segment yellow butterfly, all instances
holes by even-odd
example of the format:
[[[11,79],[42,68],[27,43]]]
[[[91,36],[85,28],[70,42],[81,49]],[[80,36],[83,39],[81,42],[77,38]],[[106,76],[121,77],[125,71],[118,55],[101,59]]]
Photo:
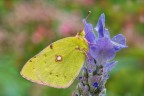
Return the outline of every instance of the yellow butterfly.
[[[80,32],[74,37],[69,37],[62,39],[59,40],[53,43],[48,46],[43,50],[35,56],[30,59],[24,66],[21,72],[21,75],[25,78],[33,82],[57,88],[66,88],[70,86],[74,80],[78,75],[82,67],[86,57],[86,54],[84,53],[88,52],[88,46],[87,42],[84,37],[85,35],[83,31],[81,32]]]

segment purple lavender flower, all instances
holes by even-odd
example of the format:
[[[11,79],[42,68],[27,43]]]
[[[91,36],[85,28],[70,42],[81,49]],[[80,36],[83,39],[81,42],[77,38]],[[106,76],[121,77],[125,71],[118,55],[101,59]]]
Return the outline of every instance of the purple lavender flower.
[[[109,73],[114,66],[116,65],[117,61],[112,61],[112,60],[115,56],[116,52],[117,52],[123,48],[126,48],[126,41],[125,37],[121,34],[119,34],[115,36],[111,39],[110,36],[110,34],[107,28],[105,28],[105,16],[103,12],[100,17],[96,26],[93,30],[93,28],[92,24],[88,23],[87,23],[85,19],[83,21],[85,28],[84,26],[85,38],[87,39],[89,48],[89,52],[87,54],[89,58],[87,58],[85,66],[84,66],[82,75],[80,78],[78,86],[77,84],[77,89],[74,93],[74,96],[106,96],[106,91],[105,84],[107,80],[109,77]],[[96,31],[94,34],[94,30]]]

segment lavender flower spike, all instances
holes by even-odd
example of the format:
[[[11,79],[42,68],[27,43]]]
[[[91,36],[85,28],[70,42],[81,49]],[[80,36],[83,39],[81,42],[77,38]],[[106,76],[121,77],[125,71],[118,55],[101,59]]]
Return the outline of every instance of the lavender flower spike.
[[[86,55],[90,58],[87,58],[85,64],[83,68],[82,75],[79,79],[79,82],[77,86],[76,90],[73,95],[74,96],[106,96],[106,90],[105,86],[106,82],[109,77],[109,73],[114,66],[116,65],[117,61],[111,61],[114,59],[116,52],[117,52],[122,49],[127,47],[126,45],[126,41],[125,37],[121,34],[119,34],[115,36],[111,39],[110,36],[110,34],[107,28],[105,28],[105,17],[104,13],[101,15],[95,28],[93,28],[92,24],[86,22],[86,21],[84,18],[83,22],[85,26],[84,29],[84,31],[86,35],[85,37],[88,42],[89,50],[88,54]],[[97,32],[98,36],[95,36],[94,30]]]

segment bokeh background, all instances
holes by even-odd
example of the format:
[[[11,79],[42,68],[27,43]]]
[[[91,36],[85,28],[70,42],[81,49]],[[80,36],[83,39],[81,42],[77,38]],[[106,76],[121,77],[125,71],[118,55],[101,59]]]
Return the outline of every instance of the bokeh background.
[[[119,61],[115,68],[111,71],[110,78],[106,84],[107,92],[107,96],[144,96],[144,0],[108,0],[110,1],[102,0],[0,0],[0,96],[70,96],[75,89],[78,80],[76,79],[74,83],[70,87],[66,89],[59,89],[51,88],[47,86],[43,86],[26,80],[20,75],[20,71],[22,67],[28,59],[36,54],[44,48],[49,44],[54,41],[68,36],[73,36],[79,31],[83,28],[82,19],[86,17],[89,10],[93,11],[90,17],[89,15],[88,22],[92,23],[95,26],[100,15],[100,14],[104,12],[106,16],[106,26],[109,30],[111,34],[111,37],[119,33],[121,33],[125,35],[127,39],[128,48],[123,50],[118,53],[115,59]]]

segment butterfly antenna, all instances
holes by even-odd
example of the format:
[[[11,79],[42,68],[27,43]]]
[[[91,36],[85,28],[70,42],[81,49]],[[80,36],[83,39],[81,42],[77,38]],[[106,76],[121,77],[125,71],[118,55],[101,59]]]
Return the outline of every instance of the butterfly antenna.
[[[91,13],[91,11],[88,11],[88,13],[86,17],[85,16],[85,20],[87,20]],[[79,36],[79,35],[84,29],[85,28],[83,28],[79,31],[81,32],[78,32],[78,35],[77,35],[75,36]],[[83,22],[83,27],[85,26]]]
[[[87,20],[91,13],[91,11],[88,11],[88,13],[85,19]]]

